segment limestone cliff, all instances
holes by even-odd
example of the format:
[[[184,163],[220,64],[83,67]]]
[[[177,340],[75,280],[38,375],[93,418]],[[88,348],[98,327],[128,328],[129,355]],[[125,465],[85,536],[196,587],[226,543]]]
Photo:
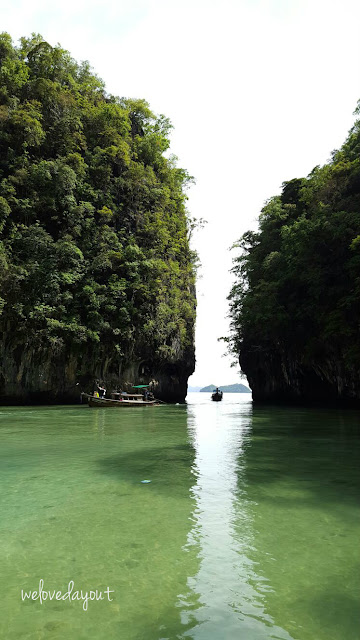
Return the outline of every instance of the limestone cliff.
[[[333,356],[315,361],[307,360],[304,354],[290,355],[287,350],[278,346],[272,348],[258,345],[248,346],[243,345],[239,359],[241,368],[247,377],[255,402],[284,404],[314,404],[348,406],[360,406],[360,369],[350,368],[340,357],[337,361]]]
[[[2,32],[0,39],[0,403],[32,403],[77,402],[81,391],[92,392],[95,380],[101,381],[108,389],[153,381],[157,397],[170,401],[183,401],[186,394],[187,378],[194,370],[195,268],[196,257],[188,244],[193,224],[186,215],[186,190],[193,178],[169,154],[171,124],[165,116],[154,114],[145,100],[121,98],[108,94],[102,81],[92,71],[88,63],[79,64],[58,45],[53,47],[39,35],[21,39],[19,47],[14,46],[9,35]]]
[[[235,246],[242,251],[234,261],[235,283],[229,296],[231,308],[231,335],[228,340],[231,350],[240,360],[241,367],[248,378],[255,401],[274,402],[319,402],[323,404],[338,403],[353,405],[360,404],[360,232],[360,120],[358,116],[342,148],[332,152],[331,160],[322,167],[316,166],[307,177],[294,179],[283,183],[281,193],[269,199],[261,211],[258,231],[247,231]],[[360,102],[354,114],[360,116]]]
[[[137,356],[133,361],[122,362],[121,360],[89,351],[81,353],[74,351],[66,357],[59,357],[34,350],[30,345],[24,345],[20,350],[3,349],[0,379],[0,405],[20,404],[45,404],[80,403],[81,392],[92,393],[95,381],[101,382],[109,390],[120,388],[130,391],[135,384],[151,384],[156,397],[167,402],[183,402],[187,392],[187,381],[195,367],[194,346],[173,354],[171,358],[161,359],[155,355],[144,360]]]

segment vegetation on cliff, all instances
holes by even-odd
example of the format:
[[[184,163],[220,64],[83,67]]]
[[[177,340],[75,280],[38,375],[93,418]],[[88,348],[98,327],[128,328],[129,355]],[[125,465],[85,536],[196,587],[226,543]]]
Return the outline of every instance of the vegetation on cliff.
[[[266,383],[260,376],[283,377],[283,392],[287,384],[300,396],[304,393],[304,378],[312,373],[311,385],[321,380],[328,391],[346,397],[360,397],[359,377],[360,363],[360,122],[358,118],[341,149],[333,152],[327,165],[315,167],[307,178],[296,179],[283,183],[281,195],[271,198],[265,205],[260,215],[258,232],[247,231],[234,246],[242,251],[234,262],[235,283],[229,296],[231,311],[231,336],[228,341],[232,352],[240,356],[241,365],[253,388],[265,390]],[[280,387],[273,379],[273,391]],[[267,392],[270,399],[272,391],[268,385]],[[360,116],[360,102],[355,114]]]
[[[191,179],[186,171],[176,166],[176,158],[164,155],[169,147],[170,122],[165,116],[154,116],[145,100],[121,99],[107,94],[103,82],[93,73],[87,62],[77,64],[61,46],[52,47],[38,35],[21,39],[18,47],[14,46],[9,35],[3,32],[0,36],[0,319],[2,370],[0,374],[0,389],[19,386],[46,391],[51,386],[65,386],[84,376],[118,374],[133,363],[143,362],[142,373],[150,374],[150,364],[186,361],[190,373],[193,366],[193,330],[195,313],[194,260],[188,241],[190,224],[186,215],[186,187]]]

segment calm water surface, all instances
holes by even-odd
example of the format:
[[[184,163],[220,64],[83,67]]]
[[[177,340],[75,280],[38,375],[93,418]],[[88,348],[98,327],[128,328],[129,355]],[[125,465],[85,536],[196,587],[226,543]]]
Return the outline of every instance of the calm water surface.
[[[359,416],[354,412],[253,407],[248,394],[227,394],[222,403],[212,403],[208,394],[189,394],[187,405],[117,410],[77,407],[0,408],[0,479],[1,483],[0,554],[0,637],[8,639],[70,639],[171,640],[177,638],[203,640],[359,640],[359,622]],[[21,591],[37,591],[42,578],[45,590],[66,592],[69,581],[74,580],[74,591],[111,590],[112,601],[90,601],[85,612],[80,601],[21,601]]]

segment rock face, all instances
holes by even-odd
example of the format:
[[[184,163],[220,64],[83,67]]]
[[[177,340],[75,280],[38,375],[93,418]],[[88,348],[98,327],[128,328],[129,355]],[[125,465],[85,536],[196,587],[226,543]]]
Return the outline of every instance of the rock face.
[[[307,361],[302,355],[292,356],[279,348],[262,347],[258,346],[243,346],[239,359],[240,365],[248,380],[255,402],[282,404],[320,404],[325,405],[360,406],[360,371],[349,369],[341,359],[323,358],[316,361]]]
[[[179,328],[173,335],[173,339],[166,344],[160,343],[157,337],[151,344],[134,340],[130,347],[131,353],[120,356],[110,344],[84,345],[72,343],[58,353],[49,347],[45,341],[38,340],[35,344],[36,336],[27,339],[10,328],[0,341],[0,405],[65,404],[81,403],[81,392],[92,393],[98,383],[105,387],[108,393],[119,388],[131,392],[134,384],[150,384],[156,398],[170,403],[184,402],[187,394],[187,381],[195,369],[194,323],[190,320],[186,326],[186,334],[181,341]],[[196,293],[194,285],[191,289],[195,309],[196,301]]]
[[[99,381],[109,391],[119,388],[130,391],[135,384],[151,384],[156,398],[168,402],[184,402],[187,392],[187,379],[194,372],[195,364],[194,347],[167,361],[158,359],[144,361],[137,358],[123,366],[121,362],[106,358],[99,358],[94,354],[87,353],[70,355],[67,359],[51,359],[39,361],[32,349],[23,349],[17,361],[15,351],[3,353],[3,365],[0,377],[0,405],[57,404],[72,404],[81,402],[81,392],[93,393],[95,381]]]
[[[157,366],[155,365],[150,379],[154,390],[155,398],[169,402],[184,402],[187,394],[187,383],[188,377],[195,371],[195,360],[194,355],[189,353],[187,359],[170,364]]]

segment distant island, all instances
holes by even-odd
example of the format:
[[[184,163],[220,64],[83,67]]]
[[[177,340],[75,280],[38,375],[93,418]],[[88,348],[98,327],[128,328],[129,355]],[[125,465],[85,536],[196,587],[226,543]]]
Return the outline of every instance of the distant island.
[[[219,389],[225,393],[251,393],[251,391],[248,387],[244,385],[239,383],[236,383],[231,385],[219,386]],[[215,388],[216,390],[217,385],[210,385],[200,389],[200,392],[212,392]]]

